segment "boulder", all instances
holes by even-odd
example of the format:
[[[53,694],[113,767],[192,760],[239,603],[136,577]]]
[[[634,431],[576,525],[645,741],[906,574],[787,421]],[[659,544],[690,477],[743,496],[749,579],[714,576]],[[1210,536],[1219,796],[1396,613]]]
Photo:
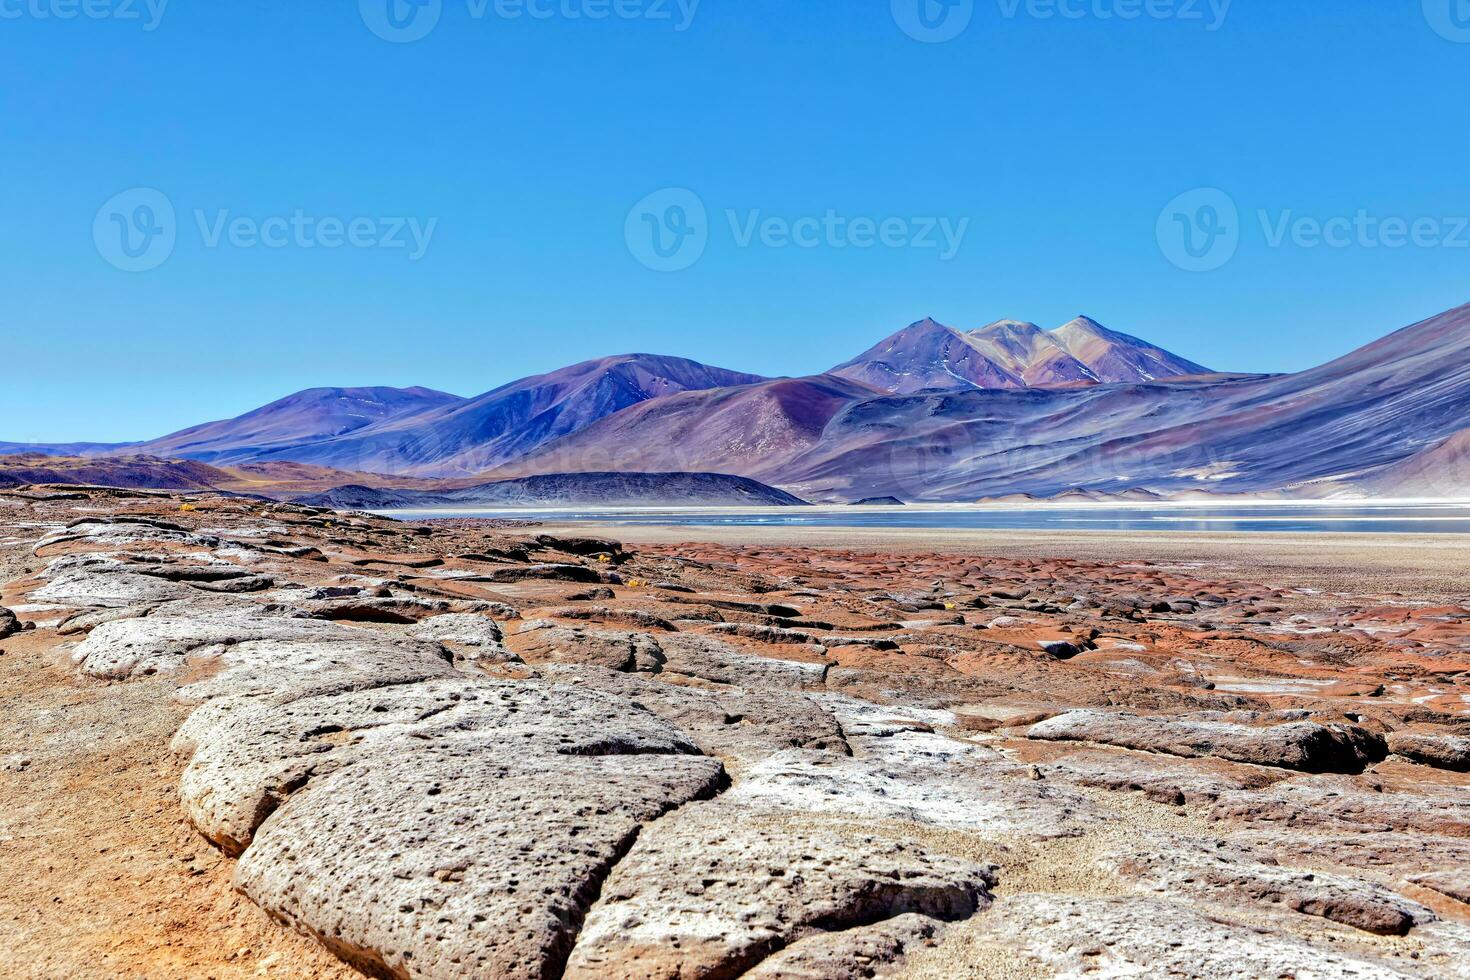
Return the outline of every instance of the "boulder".
[[[1395,732],[1388,737],[1388,748],[1395,754],[1415,762],[1437,768],[1461,772],[1470,772],[1470,737],[1462,736],[1403,733]]]
[[[13,612],[7,608],[0,606],[0,639],[4,639],[22,631],[22,625]]]

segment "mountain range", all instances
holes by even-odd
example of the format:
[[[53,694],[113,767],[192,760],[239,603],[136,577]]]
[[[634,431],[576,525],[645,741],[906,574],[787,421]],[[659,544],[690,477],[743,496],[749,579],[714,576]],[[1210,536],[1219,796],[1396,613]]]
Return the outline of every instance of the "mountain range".
[[[203,424],[150,441],[113,447],[71,444],[75,456],[150,455],[227,465],[300,463],[419,480],[504,481],[546,474],[724,474],[762,481],[809,500],[847,500],[890,495],[906,500],[959,501],[1021,493],[1050,497],[1079,489],[1097,493],[1250,493],[1285,490],[1306,495],[1419,493],[1462,497],[1470,424],[1470,307],[1462,307],[1404,329],[1324,366],[1286,376],[1223,374],[1083,316],[1052,330],[1010,319],[965,332],[923,318],[819,376],[771,379],[666,356],[631,354],[589,361],[518,381],[470,399],[422,388],[321,388],[300,392],[231,420]],[[46,451],[46,447],[0,444],[0,452]]]

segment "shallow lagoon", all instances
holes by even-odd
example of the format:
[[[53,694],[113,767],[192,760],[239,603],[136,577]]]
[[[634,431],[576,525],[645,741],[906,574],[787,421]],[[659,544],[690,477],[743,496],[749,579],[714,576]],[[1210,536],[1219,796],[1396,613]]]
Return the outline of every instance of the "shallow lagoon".
[[[1122,506],[1104,505],[1018,505],[1004,506],[918,505],[903,507],[673,508],[422,509],[380,512],[405,519],[460,517],[520,519],[561,523],[583,521],[614,525],[735,526],[979,529],[1111,531],[1437,533],[1470,533],[1470,503],[1343,503],[1292,502],[1219,505],[1189,503]]]

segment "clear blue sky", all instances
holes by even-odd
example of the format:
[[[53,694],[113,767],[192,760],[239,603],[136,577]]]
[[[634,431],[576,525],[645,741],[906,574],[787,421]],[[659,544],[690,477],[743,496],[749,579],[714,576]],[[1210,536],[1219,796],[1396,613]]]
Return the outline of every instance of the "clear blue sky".
[[[1273,247],[1257,216],[1452,218],[1469,215],[1470,46],[1436,32],[1417,0],[1235,1],[1216,31],[1208,0],[1195,7],[1205,19],[1103,18],[1130,0],[1069,0],[1082,18],[1039,17],[1011,0],[975,0],[968,28],[948,42],[923,44],[901,31],[888,0],[702,0],[686,30],[676,0],[616,0],[637,17],[587,18],[615,0],[540,0],[553,17],[473,15],[472,0],[443,0],[438,26],[415,43],[390,43],[372,33],[354,1],[174,0],[151,31],[146,0],[129,0],[142,20],[56,17],[84,0],[4,0],[0,5],[0,127],[6,171],[0,185],[0,440],[137,439],[240,412],[299,388],[321,385],[426,385],[468,395],[577,360],[623,351],[663,352],[770,375],[820,372],[925,314],[964,328],[1011,316],[1054,326],[1080,312],[1220,369],[1286,371],[1317,364],[1410,322],[1470,300],[1470,247]],[[945,262],[934,249],[740,246],[723,212],[775,216],[970,220],[959,253]],[[428,248],[416,262],[402,249],[208,246],[194,213],[263,220],[300,211],[312,217],[437,220]],[[658,273],[638,263],[624,236],[634,202],[664,187],[690,188],[708,209],[708,248],[690,269]],[[1155,234],[1163,208],[1178,193],[1220,187],[1240,209],[1239,252],[1213,272],[1187,272],[1168,261]],[[102,204],[136,186],[159,189],[178,213],[175,249],[156,270],[125,273],[104,260],[92,233]]]

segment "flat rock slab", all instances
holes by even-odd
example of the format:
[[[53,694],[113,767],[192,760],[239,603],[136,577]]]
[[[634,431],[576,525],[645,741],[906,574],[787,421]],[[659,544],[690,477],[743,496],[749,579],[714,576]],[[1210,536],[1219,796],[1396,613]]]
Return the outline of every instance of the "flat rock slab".
[[[898,820],[968,831],[1046,839],[1073,835],[1100,819],[1089,799],[1070,789],[1029,778],[1029,768],[1012,763],[990,749],[924,732],[905,732],[883,737],[851,737],[852,757],[798,750],[779,752],[750,767],[726,798],[765,809],[866,820]]]
[[[73,650],[72,659],[82,673],[95,678],[119,680],[183,669],[190,655],[211,646],[230,646],[258,640],[337,642],[373,637],[360,631],[351,631],[324,621],[268,614],[258,606],[248,604],[220,612],[162,614],[100,622]]]
[[[658,636],[658,641],[664,657],[663,671],[682,674],[719,684],[794,690],[818,689],[823,686],[829,665],[825,663],[815,663],[771,658],[744,652],[715,637],[689,633]]]
[[[559,626],[551,621],[533,619],[525,622],[517,633],[516,649],[528,663],[562,663],[595,666],[623,672],[656,670],[663,661],[663,652],[659,643],[651,634],[623,631]]]
[[[749,763],[763,759],[783,750],[801,748],[851,754],[835,716],[809,698],[783,691],[773,692],[729,686],[713,690],[672,684],[645,673],[625,673],[604,668],[546,664],[537,669],[547,679],[605,692],[649,710],[679,726],[706,754]]]
[[[802,938],[759,963],[743,976],[760,980],[865,980],[878,974],[879,968],[894,964],[912,950],[932,941],[943,931],[945,923],[924,915],[908,913],[876,923],[833,932],[816,933]]]
[[[1357,980],[1397,980],[1404,977],[1432,977],[1444,975],[1428,964],[1400,955],[1391,964],[1329,951],[1288,937],[1212,918],[1175,903],[1146,897],[1088,898],[1032,894],[1005,898],[977,921],[985,936],[1015,957],[1031,961],[1041,976],[1174,976],[1213,980],[1258,980],[1263,977],[1350,978]]]
[[[600,583],[619,580],[615,573],[606,573],[581,565],[551,563],[547,564],[519,565],[495,569],[468,580],[496,583],[507,583],[531,580],[546,580],[585,583]]]
[[[961,859],[928,853],[916,844],[839,833],[811,820],[780,819],[721,800],[685,808],[642,837],[609,880],[602,898],[589,915],[566,972],[570,978],[617,977],[668,978],[740,975],[779,951],[808,937],[915,914],[940,921],[967,918],[988,903],[993,878],[987,868]]]
[[[1470,866],[1463,866],[1452,870],[1431,872],[1414,876],[1409,879],[1412,883],[1439,893],[1470,906]]]
[[[62,604],[74,607],[121,607],[183,599],[200,594],[187,585],[133,572],[97,573],[85,570],[62,573],[30,594],[34,600]]]
[[[1302,722],[1256,727],[1219,720],[1153,716],[1098,710],[1084,710],[1065,713],[1032,726],[1025,732],[1028,738],[1061,741],[1082,741],[1186,757],[1209,756],[1234,761],[1316,773],[1356,773],[1385,756],[1387,750],[1382,738],[1356,726]]]
[[[408,628],[405,634],[412,638],[449,644],[455,649],[455,663],[462,664],[518,663],[522,658],[504,647],[502,630],[493,619],[478,613],[449,613],[425,619]]]
[[[1140,792],[1155,802],[1177,805],[1214,802],[1224,793],[1264,787],[1289,775],[1283,772],[1211,759],[1164,758],[1144,756],[1131,752],[1110,748],[1077,746],[1055,760],[1039,765],[1039,770],[1047,779],[1122,792]]]
[[[1470,796],[1460,787],[1419,786],[1416,793],[1383,792],[1339,776],[1315,776],[1284,781],[1258,791],[1235,791],[1224,793],[1207,811],[1212,818],[1319,831],[1350,834],[1407,833],[1470,839]]]
[[[1155,837],[1130,843],[1127,852],[1111,854],[1109,861],[1122,876],[1143,882],[1168,896],[1195,895],[1224,904],[1240,904],[1247,907],[1280,906],[1304,915],[1317,916],[1373,934],[1399,936],[1407,934],[1413,927],[1435,921],[1432,911],[1375,883],[1340,874],[1306,871],[1265,862],[1246,848],[1225,846],[1196,839]]]

